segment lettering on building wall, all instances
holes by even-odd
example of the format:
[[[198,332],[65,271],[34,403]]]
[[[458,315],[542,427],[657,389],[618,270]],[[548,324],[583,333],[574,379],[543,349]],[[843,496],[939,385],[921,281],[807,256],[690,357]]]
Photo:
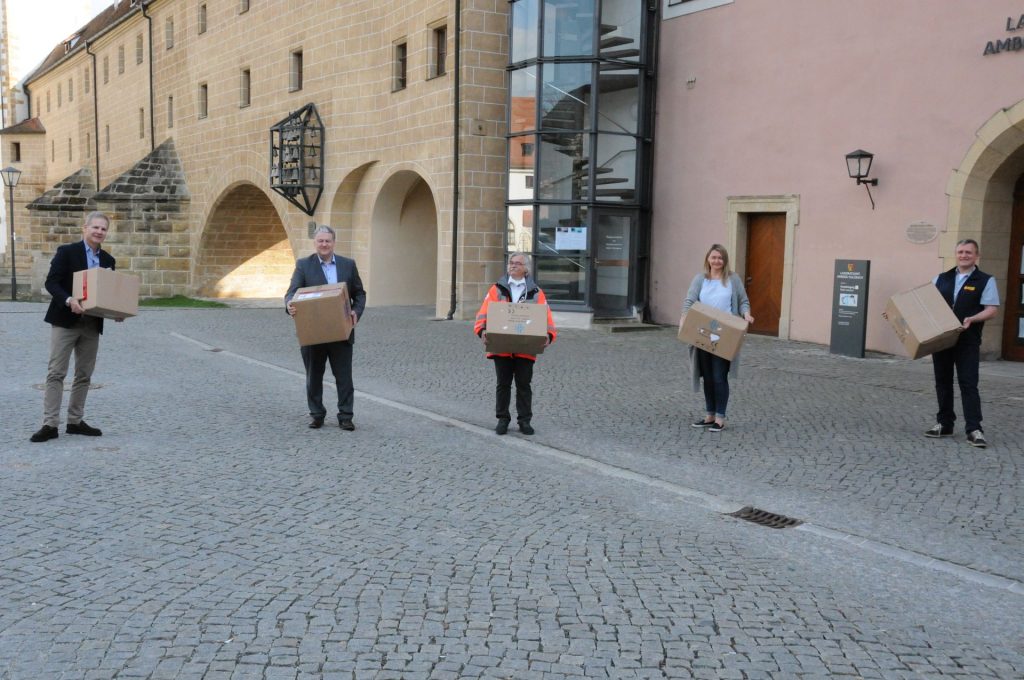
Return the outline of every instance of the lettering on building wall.
[[[1004,52],[1024,50],[1024,36],[1013,36],[1000,40],[998,39],[987,42],[983,52],[983,56]],[[1005,28],[1006,32],[1015,32],[1020,31],[1024,32],[1024,13],[1019,18],[1007,17]]]

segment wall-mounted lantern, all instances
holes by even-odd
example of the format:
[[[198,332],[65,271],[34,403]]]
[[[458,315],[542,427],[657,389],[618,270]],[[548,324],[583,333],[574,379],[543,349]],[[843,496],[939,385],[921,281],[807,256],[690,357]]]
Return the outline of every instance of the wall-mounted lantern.
[[[270,187],[309,215],[313,215],[324,188],[323,166],[324,126],[314,104],[310,103],[271,126],[270,153]]]
[[[864,184],[874,211],[875,205],[870,190],[870,186],[878,186],[878,178],[868,179],[873,158],[873,154],[862,149],[858,149],[845,155],[849,176],[855,179],[858,185]]]

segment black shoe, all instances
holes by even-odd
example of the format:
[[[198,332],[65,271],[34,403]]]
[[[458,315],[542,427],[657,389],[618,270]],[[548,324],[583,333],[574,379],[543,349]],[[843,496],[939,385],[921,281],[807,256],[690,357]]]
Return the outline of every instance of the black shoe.
[[[536,432],[529,421],[519,421],[519,430],[522,434],[527,435],[532,435]]]
[[[355,431],[355,425],[351,419],[339,419],[339,426],[341,430],[346,431]]]
[[[88,436],[101,436],[102,432],[100,429],[89,426],[85,421],[80,421],[78,424],[68,423],[66,427],[66,434],[76,434]]]
[[[718,422],[711,423],[708,428],[708,431],[714,433],[720,432],[724,430],[726,426],[724,421],[720,423]]]
[[[59,434],[58,428],[52,426],[44,425],[30,437],[30,442],[44,442],[53,439],[58,438]]]
[[[495,433],[499,435],[503,435],[507,434],[510,422],[510,419],[499,419],[495,427]]]
[[[324,417],[313,417],[310,422],[308,426],[311,429],[319,429],[323,426],[324,422]]]
[[[971,445],[978,448],[987,448],[987,443],[983,433],[981,430],[973,430],[967,434],[967,442]]]
[[[702,419],[691,423],[691,427],[696,428],[710,428],[715,424],[713,420],[709,422]]]
[[[954,432],[952,426],[944,426],[940,424],[936,424],[924,433],[926,437],[936,438],[943,437],[953,436]]]

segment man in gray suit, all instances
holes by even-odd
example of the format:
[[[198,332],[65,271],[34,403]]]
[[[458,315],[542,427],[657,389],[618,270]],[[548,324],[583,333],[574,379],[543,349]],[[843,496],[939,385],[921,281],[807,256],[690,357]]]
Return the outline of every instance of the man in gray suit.
[[[354,431],[353,416],[354,388],[352,378],[352,350],[354,339],[354,331],[348,340],[300,347],[306,374],[306,393],[311,420],[309,427],[315,429],[322,427],[327,412],[323,402],[323,377],[328,359],[336,382],[338,397],[338,421],[342,430]],[[366,295],[354,261],[334,253],[336,234],[330,227],[321,224],[314,233],[315,254],[298,260],[285,298],[286,310],[293,317],[297,311],[291,300],[298,288],[343,282],[347,284],[354,325],[358,322],[364,312]]]

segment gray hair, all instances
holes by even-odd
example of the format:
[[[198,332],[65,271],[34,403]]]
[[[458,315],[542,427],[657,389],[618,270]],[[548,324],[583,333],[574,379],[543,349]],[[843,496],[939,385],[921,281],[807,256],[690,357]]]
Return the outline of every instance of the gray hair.
[[[103,212],[99,211],[92,211],[85,216],[83,223],[83,227],[89,224],[92,220],[97,218],[102,219],[107,223],[108,229],[111,223],[111,220],[109,216]]]
[[[330,227],[326,225],[320,225],[314,230],[313,238],[315,239],[318,234],[324,233],[328,233],[331,235],[332,239],[336,241],[336,232]]]
[[[532,272],[532,258],[530,254],[521,251],[517,251],[509,254],[507,261],[508,263],[514,257],[522,257],[524,260],[526,273],[529,274]]]

